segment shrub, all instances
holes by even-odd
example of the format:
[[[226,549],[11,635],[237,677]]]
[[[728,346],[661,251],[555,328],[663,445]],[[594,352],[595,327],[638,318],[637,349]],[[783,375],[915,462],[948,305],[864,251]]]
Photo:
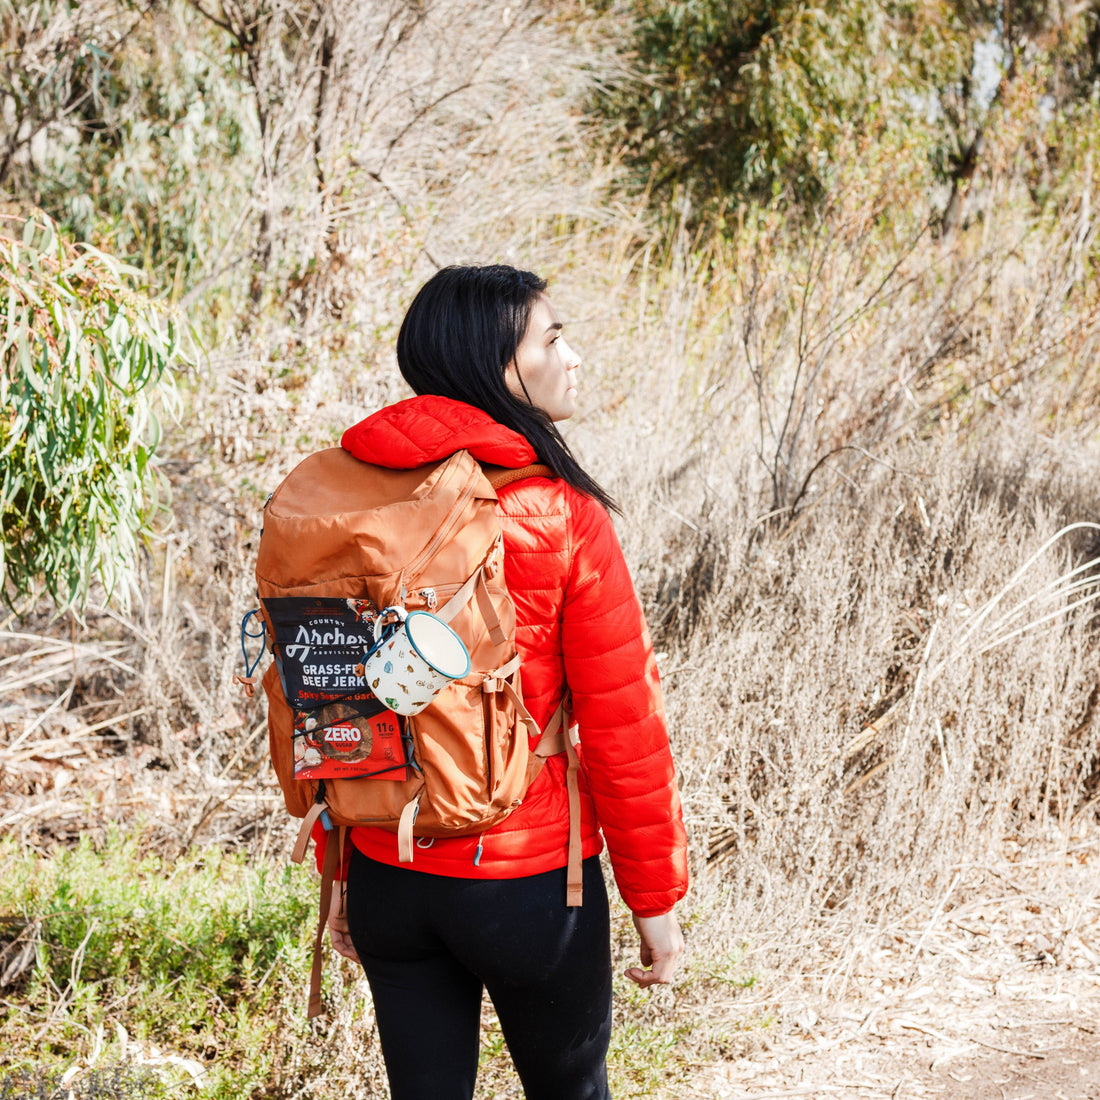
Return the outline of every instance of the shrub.
[[[0,1055],[0,1095],[55,1097],[48,1087],[55,1074],[70,1069],[74,1077],[58,1095],[122,1100],[147,1070],[155,1070],[141,1096],[157,1096],[160,1085],[174,1083],[173,1096],[196,1083],[205,1097],[241,1097],[268,1086],[279,1096],[278,1080],[302,1071],[312,1032],[303,1007],[309,943],[315,919],[315,890],[308,870],[227,856],[215,848],[188,852],[172,863],[141,851],[142,836],[111,831],[97,848],[87,840],[43,858],[6,839],[0,845],[7,874],[0,890],[0,942],[31,943],[35,948],[0,1008],[5,1043]],[[302,1046],[296,1064],[286,1066],[286,1046]]]
[[[179,326],[132,286],[132,271],[92,247],[67,244],[49,219],[39,214],[25,221],[19,237],[0,231],[0,497],[0,596],[10,605],[29,602],[44,589],[59,608],[79,607],[86,601],[93,578],[126,605],[135,582],[140,538],[148,532],[159,501],[159,483],[153,460],[161,435],[156,406],[173,395],[170,368],[181,355]]]

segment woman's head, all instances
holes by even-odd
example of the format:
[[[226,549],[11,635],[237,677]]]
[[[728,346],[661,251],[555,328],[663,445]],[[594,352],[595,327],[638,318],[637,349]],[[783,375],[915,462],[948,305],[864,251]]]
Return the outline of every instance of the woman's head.
[[[397,342],[397,358],[402,375],[416,393],[448,397],[481,408],[496,421],[520,433],[533,445],[541,460],[577,489],[614,508],[611,498],[581,469],[554,424],[574,414],[577,392],[574,373],[581,362],[564,339],[560,319],[545,293],[547,282],[530,272],[504,265],[445,267],[418,291],[402,323]]]
[[[560,396],[534,376],[546,373],[544,359],[536,353],[552,339],[560,343],[560,323],[545,295],[546,282],[533,273],[503,265],[478,267],[445,267],[418,291],[404,319],[396,344],[400,371],[415,392],[446,396],[479,406],[495,416],[506,406],[517,403],[542,409],[553,420],[566,419]],[[546,408],[536,391],[547,390],[553,408]]]

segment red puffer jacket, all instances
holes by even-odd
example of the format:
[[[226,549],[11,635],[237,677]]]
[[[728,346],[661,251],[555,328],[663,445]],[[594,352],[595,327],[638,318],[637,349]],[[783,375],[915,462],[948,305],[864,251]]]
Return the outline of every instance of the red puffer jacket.
[[[601,851],[600,829],[606,839],[619,891],[636,916],[653,916],[668,912],[687,890],[686,840],[655,660],[644,617],[609,516],[598,503],[557,479],[529,478],[500,489],[498,511],[504,535],[507,585],[517,608],[517,646],[523,662],[523,692],[530,714],[541,727],[549,720],[568,682],[580,734],[583,856]],[[341,445],[359,459],[391,468],[413,468],[467,449],[479,461],[515,469],[538,461],[530,443],[477,408],[445,398],[422,395],[381,410],[345,432]],[[569,833],[564,753],[550,759],[519,806],[508,818],[481,836],[440,839],[415,850],[414,869],[454,877],[513,878],[565,867]],[[397,835],[378,828],[360,827],[350,831],[354,845],[371,859],[398,866]],[[325,834],[317,828],[318,861],[323,857]],[[476,867],[473,861],[480,838],[484,849]]]

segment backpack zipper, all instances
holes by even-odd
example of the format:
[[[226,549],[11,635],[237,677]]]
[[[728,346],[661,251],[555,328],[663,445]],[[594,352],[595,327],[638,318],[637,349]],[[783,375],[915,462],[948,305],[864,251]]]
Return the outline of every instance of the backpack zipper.
[[[426,563],[430,561],[438,549],[451,535],[458,522],[461,511],[473,494],[477,476],[471,476],[452,506],[444,522],[437,532],[435,537],[414,562],[407,566],[405,571],[408,576],[416,576]]]

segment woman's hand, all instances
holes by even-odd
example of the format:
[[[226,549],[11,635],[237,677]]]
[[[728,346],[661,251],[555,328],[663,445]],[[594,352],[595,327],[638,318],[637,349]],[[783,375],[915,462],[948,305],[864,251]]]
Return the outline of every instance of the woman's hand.
[[[632,967],[626,971],[626,976],[643,988],[656,984],[666,984],[670,982],[684,948],[684,939],[674,913],[669,913],[654,917],[632,917],[640,938],[640,953],[643,967]]]
[[[348,923],[344,907],[344,895],[343,884],[339,882],[334,882],[327,925],[333,948],[341,955],[359,963],[359,957],[350,936]]]

